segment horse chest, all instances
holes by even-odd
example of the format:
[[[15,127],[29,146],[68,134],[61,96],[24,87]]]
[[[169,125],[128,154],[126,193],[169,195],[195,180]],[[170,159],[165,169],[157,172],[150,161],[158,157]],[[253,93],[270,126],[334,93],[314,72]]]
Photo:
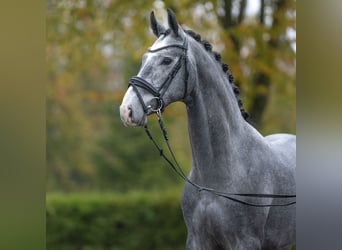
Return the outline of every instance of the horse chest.
[[[215,197],[211,194],[206,195],[206,197],[200,198],[197,202],[193,202],[188,208],[183,207],[184,216],[188,219],[189,223],[191,223],[193,228],[201,228],[205,227],[210,231],[227,230],[229,224],[229,230],[236,227],[236,229],[244,224],[251,223],[250,216],[243,211],[241,211],[245,209],[238,204],[229,204],[232,202]]]
[[[182,208],[184,217],[188,230],[188,244],[192,245],[192,249],[231,249],[238,244],[242,244],[242,241],[251,244],[246,241],[253,241],[256,239],[260,239],[261,235],[258,235],[263,231],[263,227],[266,217],[258,215],[254,213],[257,210],[245,211],[249,208],[244,207],[239,204],[228,201],[202,191],[201,193],[190,188],[186,188],[182,200]],[[201,239],[207,239],[204,241]]]
[[[197,233],[206,235],[219,234],[232,229],[232,225],[237,224],[237,220],[241,220],[233,208],[227,205],[227,201],[223,201],[215,196],[211,194],[203,192],[203,190],[200,194],[197,190],[193,192],[185,189],[182,200],[182,207],[184,218],[189,229]],[[236,204],[232,204],[233,206]]]

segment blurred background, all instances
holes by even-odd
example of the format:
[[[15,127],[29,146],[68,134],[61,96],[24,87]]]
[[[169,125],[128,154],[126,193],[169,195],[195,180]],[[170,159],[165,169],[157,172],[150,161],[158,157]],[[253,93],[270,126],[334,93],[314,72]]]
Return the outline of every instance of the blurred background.
[[[221,53],[224,62],[228,64],[241,90],[245,109],[249,112],[251,123],[264,135],[277,132],[296,133],[296,0],[221,0],[203,1],[181,0],[177,1],[71,0],[46,0],[46,47],[47,67],[46,128],[47,146],[46,150],[47,164],[47,249],[185,249],[186,231],[180,208],[180,200],[183,184],[169,169],[159,156],[141,128],[128,129],[122,125],[119,115],[119,106],[126,90],[129,78],[138,72],[142,55],[155,39],[149,27],[149,14],[153,9],[159,21],[166,22],[166,8],[173,9],[180,24],[195,31],[212,44],[215,50]],[[184,104],[178,103],[169,106],[164,115],[176,156],[187,173],[191,169],[191,155],[187,131],[187,121]],[[161,144],[162,140],[154,117],[149,117],[149,125]]]

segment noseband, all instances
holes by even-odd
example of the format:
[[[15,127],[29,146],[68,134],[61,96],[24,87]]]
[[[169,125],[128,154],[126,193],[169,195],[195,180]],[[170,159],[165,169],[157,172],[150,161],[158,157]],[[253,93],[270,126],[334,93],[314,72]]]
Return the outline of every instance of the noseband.
[[[184,101],[187,95],[188,82],[188,78],[189,74],[187,68],[187,58],[188,42],[186,36],[184,40],[183,45],[177,44],[169,45],[158,48],[153,50],[149,47],[148,52],[153,53],[166,49],[171,48],[177,48],[183,50],[182,54],[162,84],[157,88],[147,81],[141,77],[137,76],[133,76],[130,80],[128,86],[132,86],[134,91],[136,93],[145,113],[147,114],[149,110],[155,112],[162,111],[165,103],[163,98],[172,81],[180,69],[183,61],[184,61],[185,71],[185,89],[183,99]],[[139,90],[139,88],[143,89],[152,94],[157,101],[157,106],[153,108],[150,104],[147,107]]]

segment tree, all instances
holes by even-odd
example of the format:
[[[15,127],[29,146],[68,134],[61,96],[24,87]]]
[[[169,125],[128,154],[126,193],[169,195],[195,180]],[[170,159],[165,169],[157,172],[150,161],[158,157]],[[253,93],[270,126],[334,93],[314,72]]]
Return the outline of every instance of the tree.
[[[260,3],[259,17],[257,21],[257,26],[243,23],[246,18],[246,0],[233,1],[233,0],[220,1],[222,11],[218,13],[218,17],[222,26],[232,42],[235,53],[239,56],[243,45],[243,41],[247,40],[245,36],[247,32],[245,29],[255,29],[254,34],[255,47],[254,58],[255,62],[261,62],[255,64],[256,68],[251,80],[253,89],[250,95],[250,105],[249,109],[250,115],[250,119],[256,127],[261,128],[264,114],[271,94],[270,91],[272,78],[272,74],[279,73],[275,61],[283,56],[287,61],[290,56],[294,61],[294,53],[289,50],[291,41],[287,40],[285,35],[287,27],[293,27],[294,17],[285,14],[295,11],[295,1],[291,0],[261,0]],[[288,54],[280,55],[275,52],[283,50]],[[237,81],[238,85],[241,85],[241,80],[238,76]],[[238,6],[238,11],[236,14],[236,6]],[[290,84],[291,79],[288,79]]]

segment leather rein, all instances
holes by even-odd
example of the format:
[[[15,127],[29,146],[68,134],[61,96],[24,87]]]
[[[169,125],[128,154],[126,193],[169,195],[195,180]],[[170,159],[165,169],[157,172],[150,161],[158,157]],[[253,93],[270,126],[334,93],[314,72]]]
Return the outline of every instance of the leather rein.
[[[158,89],[156,88],[150,83],[144,79],[138,76],[132,77],[129,82],[129,86],[132,86],[142,106],[145,113],[147,114],[149,110],[157,114],[159,125],[169,152],[171,154],[172,160],[171,160],[165,155],[163,150],[154,139],[146,124],[144,127],[145,132],[156,148],[159,152],[160,156],[165,160],[178,176],[191,185],[196,188],[199,192],[206,191],[220,197],[222,197],[241,204],[256,207],[270,207],[289,206],[295,204],[296,201],[278,204],[261,204],[253,203],[242,200],[236,197],[270,198],[277,199],[292,198],[296,198],[296,195],[278,194],[264,194],[242,193],[234,193],[224,192],[202,186],[197,184],[188,178],[179,164],[169,143],[169,137],[161,115],[164,108],[164,104],[163,97],[166,91],[169,87],[173,79],[180,70],[183,60],[185,68],[185,89],[183,99],[184,101],[187,95],[188,81],[187,58],[188,42],[186,36],[182,46],[178,44],[164,46],[153,50],[149,49],[147,50],[151,53],[170,48],[177,48],[184,51],[170,72],[165,80]],[[147,107],[138,88],[142,88],[152,94],[157,101],[157,107],[153,108],[150,104]]]

